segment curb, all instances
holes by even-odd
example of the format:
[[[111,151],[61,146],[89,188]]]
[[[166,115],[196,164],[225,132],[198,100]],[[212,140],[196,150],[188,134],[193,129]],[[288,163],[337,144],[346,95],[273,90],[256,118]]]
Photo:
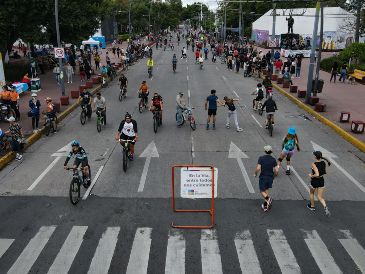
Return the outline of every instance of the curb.
[[[361,151],[365,153],[365,143],[364,143],[331,121],[317,112],[297,98],[292,95],[276,84],[272,83],[273,87],[288,98],[289,99],[301,108],[303,109],[325,125],[331,128],[339,135],[344,139],[350,143]]]

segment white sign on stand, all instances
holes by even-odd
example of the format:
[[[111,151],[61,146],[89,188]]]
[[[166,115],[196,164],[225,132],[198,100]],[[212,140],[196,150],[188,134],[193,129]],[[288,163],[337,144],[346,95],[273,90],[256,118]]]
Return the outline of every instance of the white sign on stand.
[[[64,48],[57,48],[59,47],[55,48],[54,49],[55,58],[64,58],[65,56]]]
[[[212,198],[212,169],[204,167],[193,167],[189,168],[182,168],[181,171],[181,198],[188,198],[192,199],[199,198]],[[217,168],[214,168],[214,197],[217,198],[218,169]]]

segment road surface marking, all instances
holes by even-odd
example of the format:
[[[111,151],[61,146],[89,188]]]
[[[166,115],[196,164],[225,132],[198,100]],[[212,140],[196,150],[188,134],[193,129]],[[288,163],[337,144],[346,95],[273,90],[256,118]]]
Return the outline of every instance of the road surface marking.
[[[139,157],[142,158],[146,158],[145,164],[143,169],[141,177],[140,182],[138,189],[138,192],[142,192],[144,189],[145,184],[149,167],[150,166],[151,158],[154,157],[159,157],[159,155],[155,144],[154,141],[152,141],[141,154]]]
[[[190,89],[188,89],[188,97],[190,101],[191,94]]]
[[[98,171],[93,179],[91,184],[85,193],[82,199],[85,200],[87,199],[90,193],[94,187],[94,186],[96,183],[104,167],[105,166],[100,166]]]
[[[292,251],[290,247],[282,230],[273,230],[267,229],[267,233],[269,237],[269,241],[273,251],[278,264],[280,268],[282,273],[285,274],[301,273],[300,268]]]
[[[105,231],[100,239],[89,268],[88,274],[103,274],[103,273],[107,274],[109,270],[111,261],[112,259],[117,242],[120,229],[120,227],[108,227],[106,231]]]
[[[189,76],[187,74],[187,81],[189,81]]]
[[[191,138],[191,142],[192,142],[191,146],[191,150],[192,158],[195,158],[195,152],[194,143],[194,139],[192,135]]]
[[[200,242],[201,246],[201,256],[202,270],[202,274],[219,274],[223,273],[222,268],[221,257],[218,242],[216,235],[216,230],[212,229],[211,230],[205,229],[201,231],[201,238]]]
[[[224,76],[222,76],[222,78],[226,83],[227,78]]]
[[[135,235],[129,260],[127,268],[126,274],[143,274],[147,273],[149,257],[151,242],[151,236],[152,228],[138,228]]]
[[[186,68],[188,72],[188,65]]]
[[[232,91],[237,98],[239,98],[239,96],[234,89],[233,91]]]
[[[240,265],[242,273],[254,273],[258,274],[262,273],[260,266],[260,265],[254,246],[250,232],[247,230],[243,231],[245,232],[239,233],[237,234],[234,240],[235,245]]]
[[[107,148],[103,155],[101,156],[104,157],[105,157],[108,152],[110,149],[111,148]]]
[[[293,166],[291,166],[291,170],[292,170],[294,174],[306,190],[309,194],[309,188],[308,186],[304,181],[299,175],[296,170],[295,170]]]
[[[39,230],[37,234],[33,237],[25,248],[19,256],[8,272],[8,274],[28,273],[36,260],[52,235],[56,228],[56,226],[42,226]]]
[[[255,117],[252,113],[251,115],[252,117],[261,128],[263,128],[263,127],[260,123]]]
[[[7,250],[11,245],[13,243],[14,239],[0,239],[0,259]]]
[[[57,156],[52,162],[39,176],[27,190],[30,191],[32,191],[46,175],[57,163],[61,158],[61,156]]]
[[[170,234],[168,238],[167,252],[166,256],[165,273],[184,274],[185,274],[185,251],[186,249],[185,240],[183,236],[181,231],[170,231]]]
[[[359,243],[351,234],[349,230],[339,230],[344,234],[345,238],[343,239],[339,239],[340,242],[350,256],[357,266],[362,273],[365,273],[365,250]]]
[[[67,274],[80,247],[83,241],[84,235],[87,229],[87,226],[73,226],[70,232],[52,265],[49,270],[47,274],[63,274],[61,273]]]
[[[308,247],[311,253],[319,268],[323,274],[331,274],[342,273],[342,272],[338,267],[335,262],[332,256],[328,250],[326,246],[320,237],[316,230],[308,231],[303,230],[305,236],[304,240]]]
[[[236,159],[242,174],[245,181],[247,187],[250,193],[255,193],[251,181],[245,168],[243,163],[242,158],[248,159],[249,157],[243,152],[232,142],[231,142],[229,150],[228,158],[232,158]]]
[[[218,72],[219,70],[219,68],[217,66],[215,67]]]

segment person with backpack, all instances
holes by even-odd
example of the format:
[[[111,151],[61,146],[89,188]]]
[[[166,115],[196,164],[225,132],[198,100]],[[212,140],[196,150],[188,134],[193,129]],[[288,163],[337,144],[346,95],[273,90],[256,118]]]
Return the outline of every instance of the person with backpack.
[[[224,106],[227,106],[228,109],[227,118],[226,128],[229,129],[230,127],[230,118],[232,117],[235,123],[236,128],[237,132],[239,132],[243,131],[243,129],[239,127],[237,116],[237,111],[235,106],[234,103],[235,102],[239,101],[239,99],[228,98],[226,95],[223,99],[224,99]]]
[[[288,130],[288,134],[287,135],[284,139],[282,145],[282,151],[278,159],[278,166],[280,167],[282,162],[285,156],[287,162],[287,166],[286,175],[290,175],[291,171],[290,173],[291,157],[293,156],[295,148],[296,147],[298,152],[300,151],[299,144],[298,136],[296,133],[296,128],[291,126]]]
[[[264,97],[264,92],[262,86],[262,84],[260,83],[258,84],[257,85],[256,93],[255,91],[252,95],[256,95],[255,99],[253,101],[253,109],[256,111],[257,110],[258,102],[262,101]]]
[[[206,46],[204,49],[205,60],[209,59],[208,58],[208,54],[209,50]]]
[[[315,211],[315,208],[314,195],[317,190],[317,194],[319,202],[323,205],[326,216],[330,217],[330,212],[327,206],[326,202],[323,197],[324,189],[324,177],[323,177],[326,173],[326,161],[328,166],[332,165],[331,164],[327,159],[322,156],[322,152],[320,151],[314,151],[313,154],[314,155],[316,160],[311,164],[311,168],[312,172],[308,175],[311,179],[311,186],[309,194],[310,198],[310,202],[307,204],[307,208],[312,211]]]

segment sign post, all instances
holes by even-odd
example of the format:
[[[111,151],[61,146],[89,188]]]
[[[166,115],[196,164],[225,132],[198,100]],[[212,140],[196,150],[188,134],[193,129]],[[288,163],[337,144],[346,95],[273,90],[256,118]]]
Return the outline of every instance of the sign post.
[[[5,85],[6,82],[5,81],[4,67],[3,66],[2,55],[0,51],[0,85]]]

